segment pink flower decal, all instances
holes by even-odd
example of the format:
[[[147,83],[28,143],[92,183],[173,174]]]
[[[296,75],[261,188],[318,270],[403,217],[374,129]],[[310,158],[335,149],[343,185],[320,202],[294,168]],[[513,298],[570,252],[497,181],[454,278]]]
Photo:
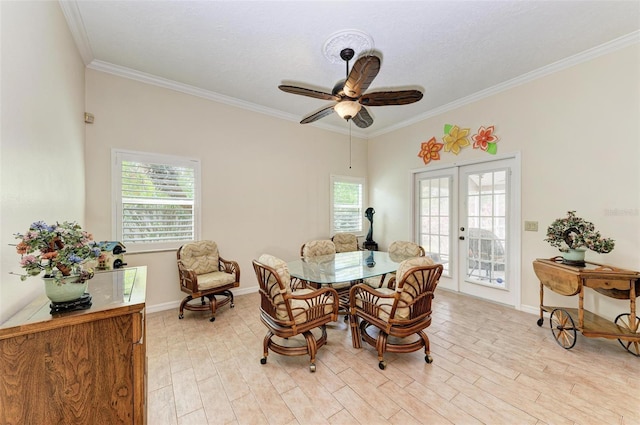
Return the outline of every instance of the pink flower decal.
[[[424,164],[428,164],[432,160],[439,160],[440,156],[439,151],[443,148],[443,144],[436,141],[435,137],[433,137],[427,142],[421,142],[421,149],[417,157],[422,157]]]
[[[478,133],[472,136],[472,138],[474,141],[473,148],[483,150],[491,154],[495,154],[497,151],[497,143],[499,139],[494,133],[495,129],[494,126],[490,126],[485,129],[482,125],[478,130]]]

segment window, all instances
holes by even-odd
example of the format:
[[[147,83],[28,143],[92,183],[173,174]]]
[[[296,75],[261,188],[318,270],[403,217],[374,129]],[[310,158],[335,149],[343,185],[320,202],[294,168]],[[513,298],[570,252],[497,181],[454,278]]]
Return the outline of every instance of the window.
[[[419,244],[424,248],[428,256],[432,257],[436,262],[444,264],[443,276],[450,276],[450,248],[449,244],[450,238],[451,194],[452,180],[451,176],[440,176],[428,177],[424,175],[418,175],[418,193],[417,212],[419,220],[418,233]]]
[[[128,252],[136,252],[175,249],[186,242],[196,240],[199,234],[199,208],[200,162],[193,159],[171,156],[114,150],[112,156],[114,183],[114,196],[115,238],[126,246]]]
[[[330,215],[331,223],[331,235],[340,232],[345,232],[359,234],[363,234],[364,198],[364,178],[354,177],[338,176],[332,175],[330,187],[331,211]]]

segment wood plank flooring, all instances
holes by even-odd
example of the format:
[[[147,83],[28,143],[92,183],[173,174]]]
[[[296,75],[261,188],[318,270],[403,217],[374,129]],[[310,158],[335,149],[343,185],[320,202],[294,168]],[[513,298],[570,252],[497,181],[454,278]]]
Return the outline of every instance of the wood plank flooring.
[[[439,289],[434,302],[433,324],[426,330],[431,342],[432,364],[425,363],[423,351],[407,354],[386,354],[387,369],[379,370],[376,351],[365,343],[361,349],[352,349],[350,330],[341,317],[328,328],[328,343],[318,351],[316,373],[309,372],[307,356],[287,357],[269,353],[267,365],[261,365],[262,344],[266,329],[259,319],[259,297],[257,293],[236,297],[235,308],[224,307],[218,311],[216,322],[210,323],[206,314],[187,311],[183,320],[178,320],[177,309],[147,314],[148,391],[148,424],[153,425],[259,424],[534,424],[628,425],[640,423],[640,359],[626,352],[616,340],[586,338],[579,334],[575,348],[566,351],[554,341],[547,318],[542,328],[536,325],[537,316]]]

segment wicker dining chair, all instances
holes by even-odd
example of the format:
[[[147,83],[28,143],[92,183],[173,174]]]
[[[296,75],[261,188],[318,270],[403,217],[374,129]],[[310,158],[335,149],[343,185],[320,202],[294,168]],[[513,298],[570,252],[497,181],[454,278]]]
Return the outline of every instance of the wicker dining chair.
[[[230,302],[230,308],[234,308],[234,297],[231,289],[240,286],[240,268],[236,261],[226,260],[220,256],[217,244],[213,241],[205,240],[204,241],[190,242],[180,247],[177,252],[177,258],[180,287],[181,291],[188,294],[181,303],[179,309],[179,320],[184,318],[184,309],[195,311],[211,310],[211,322],[215,321],[215,315],[218,308]],[[221,300],[217,300],[216,296],[222,296]],[[200,297],[200,301],[190,302]]]
[[[269,350],[285,356],[295,356],[308,354],[310,358],[310,371],[315,373],[316,367],[315,361],[317,350],[327,342],[326,323],[337,320],[338,306],[338,294],[334,289],[326,287],[318,289],[310,288],[292,290],[292,285],[289,272],[286,264],[282,259],[264,253],[259,259],[253,261],[253,265],[259,285],[259,289],[261,300],[260,313],[261,321],[269,329],[263,341],[263,356],[260,364],[266,364]],[[298,335],[304,335],[306,345],[295,345],[295,341],[289,340]],[[275,341],[273,336],[288,340],[285,345]],[[318,328],[321,336],[316,336],[311,332]]]
[[[425,361],[430,364],[433,360],[430,354],[429,340],[424,330],[431,324],[432,300],[443,269],[442,264],[434,264],[430,257],[414,257],[402,262],[397,271],[397,281],[394,288],[385,287],[376,289],[364,284],[355,285],[350,292],[350,323],[352,334],[352,343],[354,348],[361,348],[361,339],[377,349],[380,369],[386,369],[385,352],[404,353],[416,351],[424,347],[425,353]],[[370,328],[377,328],[377,332],[369,333]],[[409,338],[416,333],[417,339]]]
[[[332,240],[314,240],[305,243],[301,247],[300,253],[303,258],[310,258],[327,255],[336,254],[336,246]],[[347,316],[349,303],[349,291],[352,285],[357,282],[340,282],[331,284],[328,286],[336,290],[340,298],[340,314],[345,314],[345,321],[347,320]]]
[[[425,257],[425,251],[423,247],[413,242],[407,241],[394,241],[389,246],[389,256],[391,260],[399,263],[407,259],[415,257]],[[389,273],[380,277],[368,278],[363,282],[375,288],[379,288],[383,286],[385,282],[392,283],[395,281],[395,273]]]

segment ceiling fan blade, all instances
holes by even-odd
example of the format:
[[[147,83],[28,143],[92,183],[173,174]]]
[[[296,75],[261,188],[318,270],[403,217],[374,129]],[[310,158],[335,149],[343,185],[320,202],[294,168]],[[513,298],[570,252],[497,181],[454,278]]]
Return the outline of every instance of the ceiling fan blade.
[[[357,126],[361,128],[366,128],[373,124],[373,119],[368,112],[365,107],[361,107],[360,111],[352,118],[353,123]]]
[[[326,116],[331,115],[334,111],[334,106],[336,105],[331,105],[324,108],[319,111],[312,114],[302,119],[300,122],[302,124],[310,123],[318,120]]]
[[[353,98],[359,98],[367,89],[380,70],[380,59],[376,56],[363,56],[356,61],[350,72],[344,87],[344,92],[346,96]]]
[[[318,91],[310,89],[300,87],[288,85],[279,85],[278,88],[283,91],[289,93],[311,97],[319,99],[328,100],[339,101],[340,99],[339,97],[331,94]]]
[[[371,106],[400,105],[410,104],[421,100],[423,96],[422,92],[415,90],[404,90],[402,91],[397,91],[375,92],[363,95],[359,100],[362,105]]]

